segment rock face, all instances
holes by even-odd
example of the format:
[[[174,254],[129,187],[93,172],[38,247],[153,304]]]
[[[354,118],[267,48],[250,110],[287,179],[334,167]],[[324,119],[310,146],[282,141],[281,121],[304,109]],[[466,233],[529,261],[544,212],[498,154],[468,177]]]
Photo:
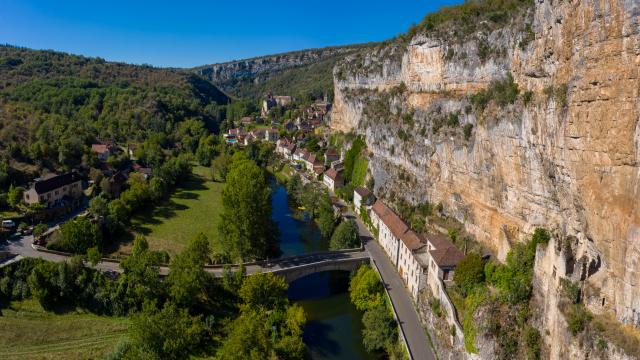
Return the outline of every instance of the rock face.
[[[393,200],[442,202],[447,212],[464,223],[468,231],[501,258],[505,257],[512,243],[528,238],[537,226],[552,229],[558,239],[571,239],[577,261],[571,270],[579,280],[584,280],[588,308],[595,313],[611,313],[621,322],[640,328],[640,80],[640,21],[637,1],[562,1],[538,0],[523,19],[531,24],[532,34],[528,34],[523,23],[516,23],[472,38],[461,43],[418,35],[405,44],[390,45],[358,57],[350,56],[335,69],[335,99],[331,126],[336,130],[364,134],[371,154],[370,171],[375,180],[377,196]],[[483,111],[469,97],[510,75],[517,84],[521,95],[515,102],[499,105],[491,101]]]
[[[206,65],[195,68],[194,71],[216,84],[224,85],[232,83],[239,80],[260,81],[261,76],[265,76],[272,72],[284,70],[299,66],[303,66],[329,58],[334,56],[347,54],[353,51],[358,46],[345,46],[343,47],[329,47],[317,49],[312,49],[246,59],[210,65]]]

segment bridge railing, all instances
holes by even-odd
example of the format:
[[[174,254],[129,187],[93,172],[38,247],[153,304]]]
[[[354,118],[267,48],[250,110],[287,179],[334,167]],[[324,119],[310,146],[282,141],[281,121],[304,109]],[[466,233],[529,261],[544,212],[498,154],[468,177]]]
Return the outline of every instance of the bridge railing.
[[[322,255],[327,256],[360,252],[364,251],[364,247],[362,244],[360,247],[356,248],[336,250],[312,252],[313,253],[276,258],[268,260],[261,260],[243,263],[244,266],[260,266],[271,265],[269,266],[277,265],[278,263],[294,261]],[[48,249],[45,247],[39,245],[31,244],[32,248],[37,251],[72,258],[74,254],[66,252]],[[204,269],[222,269],[226,267],[236,268],[240,266],[240,264],[206,264]],[[110,258],[103,257],[100,262],[120,263],[122,259]],[[160,264],[160,267],[168,267],[170,264]]]

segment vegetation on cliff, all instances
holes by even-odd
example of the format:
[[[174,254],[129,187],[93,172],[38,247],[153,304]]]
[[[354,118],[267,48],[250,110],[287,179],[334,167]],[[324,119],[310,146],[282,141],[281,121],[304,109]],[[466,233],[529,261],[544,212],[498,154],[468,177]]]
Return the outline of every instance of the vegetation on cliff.
[[[504,26],[521,14],[523,9],[533,8],[534,2],[530,0],[481,0],[479,1],[467,1],[459,5],[441,7],[439,11],[426,15],[420,23],[411,27],[407,33],[401,36],[401,39],[409,40],[418,34],[425,33],[432,37],[437,37],[458,42],[466,41],[470,36],[479,31],[491,31]]]

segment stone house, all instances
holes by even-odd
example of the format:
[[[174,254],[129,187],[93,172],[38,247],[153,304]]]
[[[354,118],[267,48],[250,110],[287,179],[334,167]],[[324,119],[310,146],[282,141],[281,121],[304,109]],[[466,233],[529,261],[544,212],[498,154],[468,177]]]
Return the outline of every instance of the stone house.
[[[99,160],[104,161],[106,161],[109,157],[110,156],[118,151],[118,149],[116,146],[105,144],[92,144],[91,148],[92,152],[96,154]]]
[[[422,235],[418,234],[412,230],[407,230],[400,239],[399,246],[399,252],[398,271],[414,300],[417,301],[419,292],[424,286],[425,282],[425,276],[421,262],[417,255],[422,249],[426,250],[427,245]]]
[[[360,208],[363,206],[367,207],[372,205],[374,197],[371,191],[364,187],[359,186],[354,189],[354,193],[353,200],[355,212],[360,215]]]
[[[378,229],[378,240],[385,251],[395,266],[398,264],[400,239],[409,229],[405,222],[400,218],[379,199],[372,207],[371,218],[374,227]]]
[[[23,193],[23,199],[25,203],[29,205],[39,203],[48,208],[56,207],[65,200],[74,201],[82,197],[82,180],[79,174],[74,171],[61,175],[54,175],[35,182],[28,190]]]
[[[336,149],[334,148],[328,148],[324,155],[325,159],[325,165],[329,166],[332,163],[336,161],[340,160],[340,155]]]
[[[324,174],[323,178],[323,182],[331,191],[335,192],[335,190],[344,186],[344,182],[341,173],[340,173],[334,169],[328,169]]]

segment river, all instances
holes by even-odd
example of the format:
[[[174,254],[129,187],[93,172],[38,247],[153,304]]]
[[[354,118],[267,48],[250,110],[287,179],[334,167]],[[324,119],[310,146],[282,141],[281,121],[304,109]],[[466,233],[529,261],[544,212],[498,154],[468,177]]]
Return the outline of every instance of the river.
[[[303,339],[308,348],[311,359],[317,360],[366,359],[374,358],[363,347],[361,339],[362,326],[361,322],[362,314],[350,303],[348,291],[349,274],[345,272],[330,272],[318,273],[296,280],[289,285],[288,295],[290,300],[299,304],[303,307],[307,315],[307,322],[305,326]],[[288,197],[285,187],[274,183],[272,197],[273,220],[277,223],[280,233],[280,248],[283,256],[288,256],[328,250],[328,241],[322,239],[319,231],[313,222],[305,220],[303,215],[295,213],[289,204]]]

